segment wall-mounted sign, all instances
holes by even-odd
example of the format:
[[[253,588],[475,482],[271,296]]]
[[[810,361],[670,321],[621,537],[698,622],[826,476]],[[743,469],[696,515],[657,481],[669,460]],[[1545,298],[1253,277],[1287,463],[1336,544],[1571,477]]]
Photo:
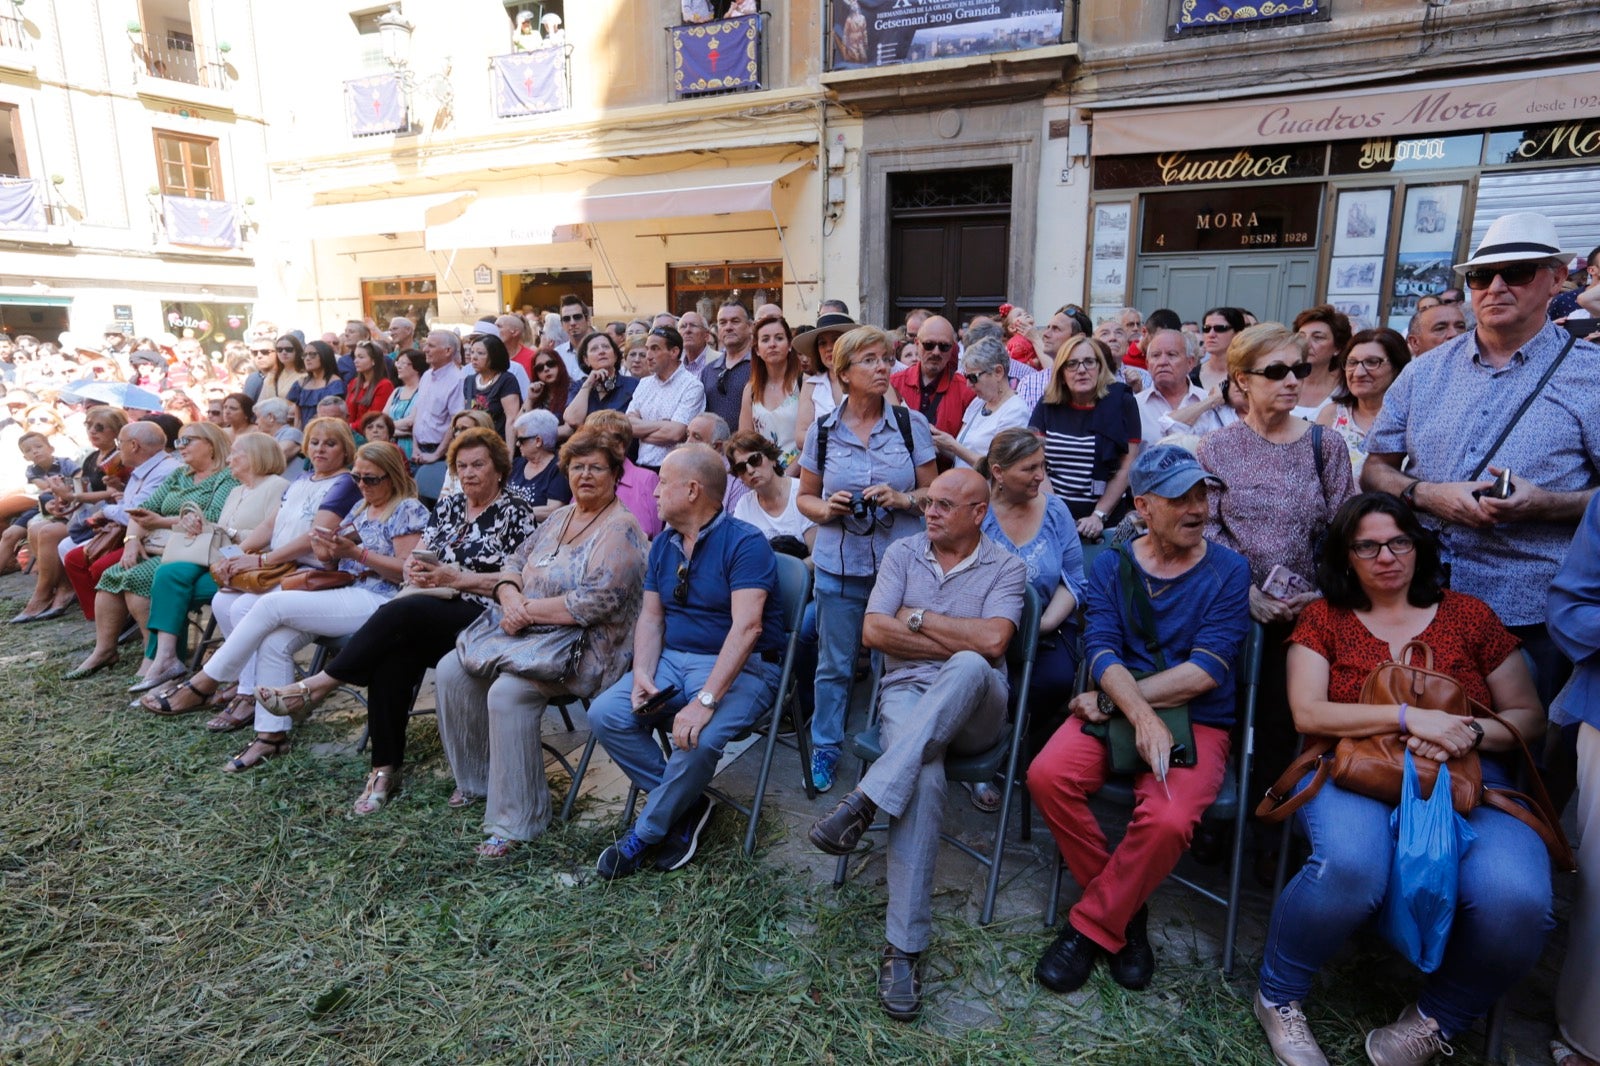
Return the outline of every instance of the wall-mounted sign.
[[[1061,42],[1064,0],[832,0],[830,70],[885,66],[1034,48]]]
[[[1290,178],[1323,176],[1325,162],[1324,146],[1308,144],[1195,152],[1156,153],[1100,159],[1096,161],[1093,185],[1096,190],[1127,188],[1174,186],[1250,181],[1272,181]]]
[[[1466,135],[1411,138],[1393,138],[1387,137],[1336,142],[1332,147],[1330,174],[1365,174],[1475,167],[1479,164],[1483,141],[1482,135],[1475,133]]]
[[[1145,253],[1255,251],[1310,248],[1316,246],[1324,187],[1319,183],[1153,193],[1142,197],[1141,251]]]
[[[493,281],[493,274],[491,268],[485,264],[480,264],[474,268],[474,282],[477,287],[486,287],[492,285]]]
[[[1600,120],[1533,127],[1490,134],[1486,163],[1490,166],[1538,161],[1600,158]]]

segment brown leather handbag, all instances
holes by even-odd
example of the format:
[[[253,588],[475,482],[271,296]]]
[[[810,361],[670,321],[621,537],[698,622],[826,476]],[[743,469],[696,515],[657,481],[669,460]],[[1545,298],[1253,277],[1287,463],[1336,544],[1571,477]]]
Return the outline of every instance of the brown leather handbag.
[[[321,591],[348,587],[354,583],[355,576],[345,571],[314,568],[304,568],[295,571],[281,581],[280,586],[284,591]]]
[[[296,568],[292,561],[235,573],[229,578],[220,577],[219,566],[213,566],[211,572],[213,579],[219,587],[247,593],[260,594],[275,588],[285,579],[295,572]]]
[[[86,562],[93,563],[113,551],[120,551],[123,547],[126,534],[126,527],[120,523],[106,522],[90,540],[84,543],[83,548]]]
[[[1512,815],[1532,828],[1545,843],[1557,868],[1575,870],[1575,859],[1560,822],[1519,731],[1490,708],[1469,699],[1459,681],[1434,669],[1434,650],[1424,642],[1414,640],[1403,647],[1397,661],[1382,662],[1364,681],[1359,703],[1378,705],[1403,703],[1469,717],[1492,717],[1510,731],[1523,755],[1532,794],[1484,786],[1478,752],[1448,759],[1452,804],[1458,813],[1465,814],[1482,804]],[[1311,800],[1330,776],[1343,789],[1393,805],[1399,804],[1406,748],[1405,736],[1397,732],[1364,737],[1306,737],[1302,751],[1267,792],[1255,812],[1265,822],[1280,822]],[[1414,759],[1423,795],[1431,796],[1440,765],[1432,759]],[[1315,770],[1313,780],[1297,794],[1290,793],[1307,772]],[[1421,654],[1422,665],[1412,665],[1413,653]]]

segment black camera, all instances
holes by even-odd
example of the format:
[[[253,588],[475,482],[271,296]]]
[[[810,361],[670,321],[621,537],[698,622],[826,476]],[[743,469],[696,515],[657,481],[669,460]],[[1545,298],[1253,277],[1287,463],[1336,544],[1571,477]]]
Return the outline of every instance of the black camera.
[[[868,520],[877,506],[870,501],[866,500],[861,492],[857,491],[851,493],[850,504],[850,509],[852,517],[858,520]]]

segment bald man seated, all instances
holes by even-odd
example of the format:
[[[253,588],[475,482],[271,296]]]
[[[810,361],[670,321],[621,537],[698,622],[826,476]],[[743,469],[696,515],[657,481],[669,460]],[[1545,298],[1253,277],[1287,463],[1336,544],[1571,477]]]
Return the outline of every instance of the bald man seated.
[[[880,809],[889,816],[886,940],[878,980],[879,1005],[895,1020],[914,1020],[921,1007],[920,957],[930,938],[932,885],[946,795],[945,755],[984,752],[997,743],[1007,722],[1008,679],[1004,654],[1022,616],[1027,565],[981,533],[989,497],[987,482],[974,471],[963,467],[934,479],[924,508],[927,530],[895,542],[886,551],[865,612],[863,643],[886,657],[878,701],[882,755],[832,813],[815,823],[808,836],[822,850],[839,856],[851,852]]]
[[[670,451],[662,463],[656,493],[660,517],[667,528],[653,540],[647,563],[643,605],[634,635],[633,668],[593,702],[588,716],[592,732],[613,760],[648,797],[636,823],[598,857],[597,871],[607,881],[627,876],[650,864],[662,872],[677,869],[692,860],[713,806],[705,792],[727,743],[747,731],[770,707],[779,683],[785,638],[774,553],[760,530],[729,515],[722,506],[727,472],[721,455],[706,444],[690,443]],[[671,756],[666,758],[655,736],[658,725],[670,727]]]

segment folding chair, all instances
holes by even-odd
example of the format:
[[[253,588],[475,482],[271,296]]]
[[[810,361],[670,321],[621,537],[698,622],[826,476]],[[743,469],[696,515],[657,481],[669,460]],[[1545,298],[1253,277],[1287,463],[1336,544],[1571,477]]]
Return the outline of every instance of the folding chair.
[[[776,557],[780,600],[786,631],[785,647],[779,685],[764,723],[759,722],[737,740],[763,730],[766,737],[753,800],[747,806],[713,784],[705,790],[718,800],[740,812],[748,821],[743,847],[746,857],[753,853],[758,830],[759,816],[769,778],[784,708],[796,699],[797,680],[794,676],[794,666],[803,614],[811,592],[811,571],[804,561],[780,553]],[[569,818],[582,780],[598,742],[591,733],[574,775],[561,815],[564,821]],[[809,771],[809,752],[803,725],[796,714],[796,745],[800,755],[802,775]],[[631,786],[621,814],[621,827],[630,825],[641,789]],[[663,727],[657,734],[665,756],[671,757],[669,733]]]
[[[448,464],[442,460],[417,467],[414,472],[418,495],[420,499],[437,501],[448,473]]]
[[[187,621],[198,636],[194,646],[189,667],[191,675],[199,671],[204,663],[206,652],[215,645],[220,645],[221,639],[217,634],[218,623],[213,613],[206,611],[206,620],[203,627],[200,620],[202,607],[190,611]]]
[[[1174,872],[1169,878],[1226,909],[1226,918],[1222,970],[1224,976],[1231,977],[1235,955],[1247,821],[1252,806],[1247,791],[1254,751],[1254,732],[1263,640],[1262,627],[1253,621],[1234,667],[1243,691],[1244,707],[1240,741],[1228,764],[1218,795],[1202,817],[1206,820],[1233,823],[1233,840],[1230,860],[1228,896],[1224,897]],[[1130,809],[1136,804],[1132,778],[1114,775],[1096,795],[1100,798]],[[1045,917],[1046,927],[1055,927],[1062,879],[1067,866],[1058,859]]]
[[[1031,586],[1026,588],[1022,619],[1006,651],[1006,658],[1016,680],[1010,687],[1010,723],[991,748],[976,754],[947,754],[944,762],[947,781],[988,782],[1004,769],[1002,795],[991,852],[987,854],[941,830],[941,839],[985,866],[990,870],[979,924],[988,924],[992,919],[1000,878],[1005,834],[1016,790],[1021,751],[1026,741],[1028,701],[1039,634],[1041,603]],[[867,729],[850,737],[850,748],[861,760],[860,778],[865,776],[867,766],[883,754],[878,717],[878,699],[882,668],[879,664],[874,671],[868,707]],[[837,887],[845,881],[850,855],[839,857],[833,883]],[[885,822],[872,825],[871,831],[887,830]]]

